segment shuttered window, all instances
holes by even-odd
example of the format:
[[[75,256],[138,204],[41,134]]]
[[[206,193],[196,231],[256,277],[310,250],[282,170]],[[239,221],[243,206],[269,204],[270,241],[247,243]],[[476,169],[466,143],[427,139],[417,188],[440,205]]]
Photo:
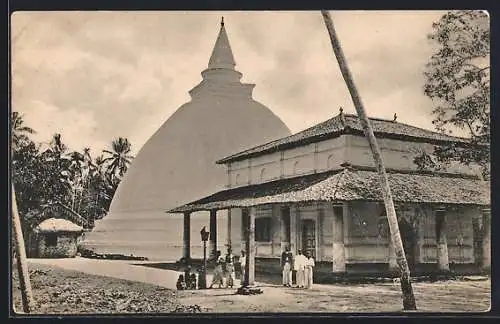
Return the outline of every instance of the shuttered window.
[[[266,217],[262,218],[259,218],[255,219],[255,241],[260,242],[270,242],[271,240],[271,217]]]

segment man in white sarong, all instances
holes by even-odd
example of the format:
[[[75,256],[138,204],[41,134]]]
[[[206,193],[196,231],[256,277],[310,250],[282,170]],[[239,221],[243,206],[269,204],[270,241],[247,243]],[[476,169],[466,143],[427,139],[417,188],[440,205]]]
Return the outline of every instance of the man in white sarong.
[[[240,281],[241,279],[241,284],[245,283],[244,282],[245,277],[246,257],[245,251],[242,250],[239,258],[240,264],[241,276]]]
[[[315,262],[313,257],[312,257],[310,252],[309,251],[305,254],[307,255],[305,263],[305,287],[309,289],[311,289],[313,285],[313,271],[315,266]]]
[[[303,255],[301,250],[298,250],[297,256],[295,257],[294,268],[296,271],[296,279],[297,287],[300,288],[304,288],[305,282],[305,267],[307,259],[304,255]]]
[[[283,286],[287,287],[291,287],[292,283],[292,273],[293,259],[293,255],[291,251],[290,250],[289,246],[286,246],[281,258],[282,278]]]

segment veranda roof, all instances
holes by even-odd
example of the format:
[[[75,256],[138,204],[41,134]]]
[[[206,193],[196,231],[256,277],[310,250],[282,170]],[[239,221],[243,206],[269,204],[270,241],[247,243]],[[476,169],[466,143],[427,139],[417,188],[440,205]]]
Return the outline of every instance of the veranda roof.
[[[46,233],[67,232],[83,232],[83,227],[77,225],[69,221],[64,219],[51,218],[42,222],[36,227],[35,227],[34,231],[40,233]]]
[[[382,192],[380,188],[378,173],[372,169],[349,167],[326,172],[273,181],[265,183],[240,187],[221,191],[201,199],[167,211],[169,213],[178,213],[217,209],[224,209],[278,203],[291,203],[321,201],[383,201]],[[431,203],[472,205],[485,206],[490,205],[490,183],[479,180],[477,177],[449,174],[407,172],[387,170],[394,201],[400,203]]]

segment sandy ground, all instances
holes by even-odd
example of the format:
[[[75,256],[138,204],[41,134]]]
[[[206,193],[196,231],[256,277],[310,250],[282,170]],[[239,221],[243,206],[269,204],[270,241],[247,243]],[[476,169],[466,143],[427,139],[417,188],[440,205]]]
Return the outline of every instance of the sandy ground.
[[[317,284],[310,290],[284,287],[270,284],[256,283],[264,294],[249,296],[235,295],[236,289],[216,289],[189,291],[176,291],[172,289],[178,273],[174,271],[158,269],[137,265],[129,262],[76,259],[70,260],[29,260],[34,292],[43,306],[39,313],[106,313],[129,312],[164,313],[171,312],[180,305],[184,307],[199,306],[203,311],[221,313],[250,312],[399,312],[402,308],[400,285],[389,283],[383,284],[321,285]],[[489,279],[476,281],[446,281],[430,283],[413,283],[418,310],[429,312],[483,312],[489,309],[491,294],[491,284]],[[19,305],[19,292],[14,289],[14,295]]]
[[[402,303],[400,285],[388,284],[342,285],[316,285],[311,289],[288,288],[268,285],[262,285],[263,294],[250,296],[233,295],[234,291],[223,289],[216,289],[196,292],[184,291],[179,292],[177,297],[180,303],[198,304],[212,312],[372,312],[400,312],[402,308]],[[489,310],[491,294],[491,284],[489,280],[481,281],[452,281],[428,283],[414,283],[413,286],[418,310],[428,312],[483,312]]]

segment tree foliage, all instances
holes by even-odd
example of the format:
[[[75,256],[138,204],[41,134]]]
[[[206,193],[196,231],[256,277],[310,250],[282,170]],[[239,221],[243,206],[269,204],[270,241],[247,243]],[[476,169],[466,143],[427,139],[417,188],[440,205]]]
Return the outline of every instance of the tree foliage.
[[[109,157],[105,158],[101,155],[93,157],[89,148],[84,148],[82,152],[70,150],[64,142],[61,134],[54,134],[47,147],[42,149],[42,145],[31,140],[29,135],[34,133],[33,129],[25,125],[22,115],[14,111],[11,116],[12,136],[11,156],[12,166],[12,180],[15,186],[19,212],[23,225],[23,230],[29,230],[38,224],[43,216],[42,209],[54,203],[58,202],[68,207],[86,219],[88,223],[92,226],[95,219],[99,219],[106,215],[116,189],[132,160],[130,142],[125,138],[116,139],[112,143],[113,152],[103,150],[104,154],[112,153]]]
[[[424,72],[426,80],[424,90],[425,94],[433,100],[435,106],[432,112],[434,125],[438,131],[452,133],[453,129],[465,130],[471,141],[471,145],[465,147],[454,144],[445,145],[436,147],[434,153],[436,161],[445,164],[455,161],[467,165],[473,163],[482,166],[486,174],[489,174],[490,154],[490,42],[489,19],[487,13],[480,11],[468,10],[464,11],[450,11],[433,24],[433,31],[428,37],[438,46],[436,51],[431,57]],[[432,158],[424,154],[415,161],[422,168],[437,165]]]

